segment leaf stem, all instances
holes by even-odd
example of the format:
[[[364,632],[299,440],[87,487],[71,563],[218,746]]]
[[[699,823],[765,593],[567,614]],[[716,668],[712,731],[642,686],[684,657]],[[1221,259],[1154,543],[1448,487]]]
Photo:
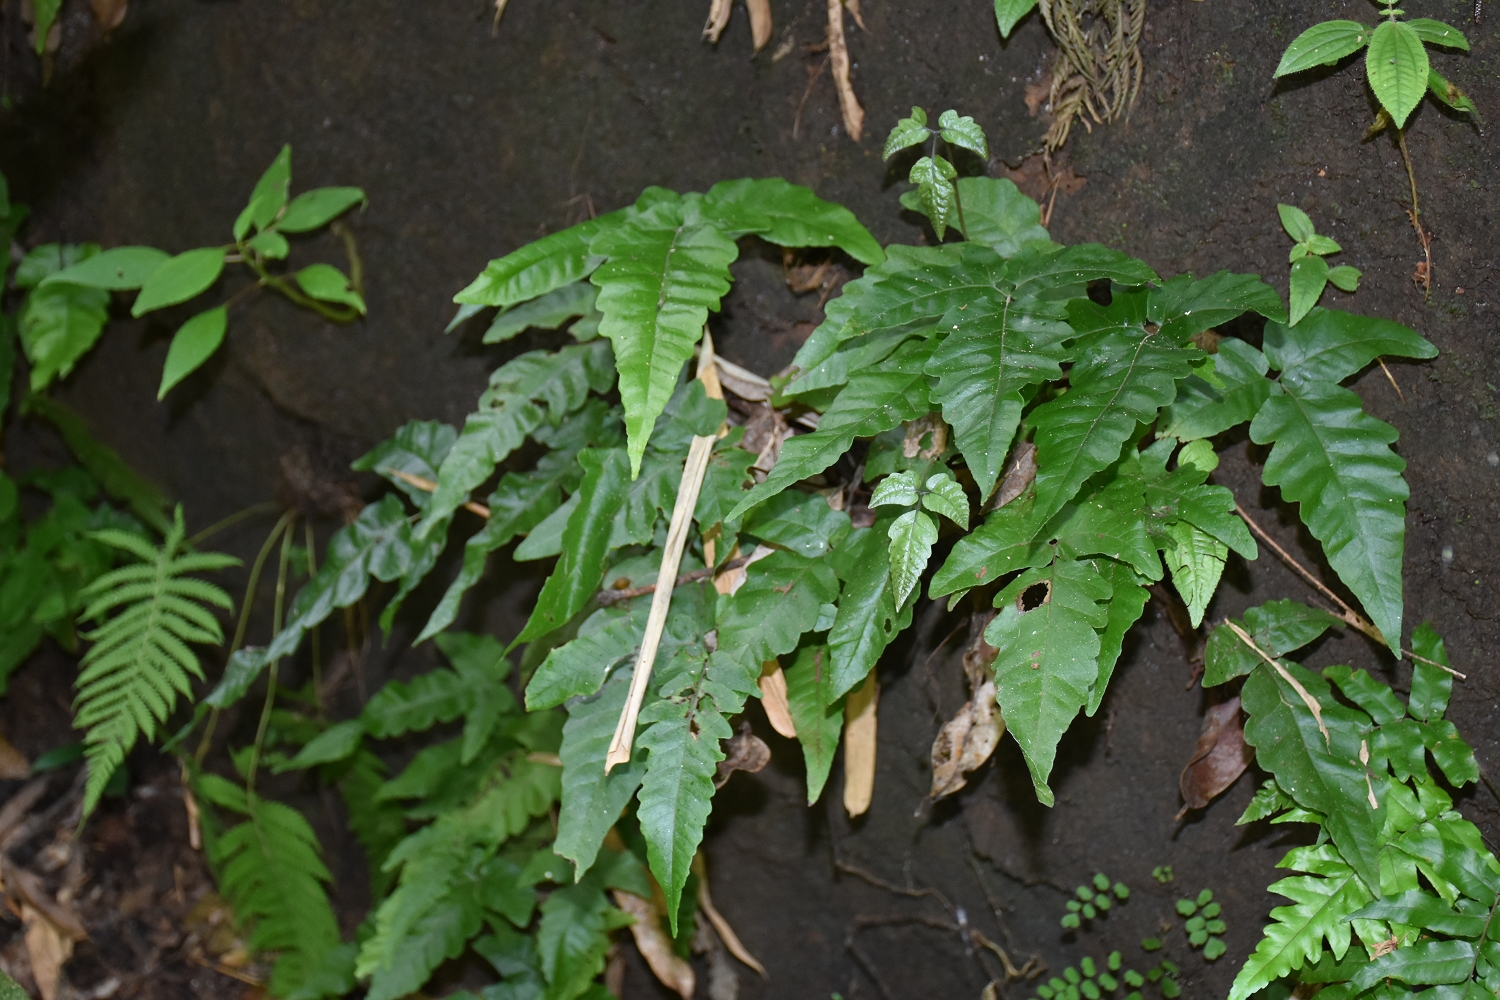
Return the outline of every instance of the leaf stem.
[[[269,512],[278,508],[278,504],[274,501],[266,501],[245,508],[222,519],[188,538],[186,542],[186,547],[193,548],[214,535],[258,514]]]
[[[248,794],[253,794],[260,759],[274,704],[278,676],[279,660],[273,660],[269,667],[267,692],[246,773],[246,789]],[[273,615],[273,635],[281,631],[292,540],[290,526],[283,532]]]
[[[1411,197],[1411,206],[1409,215],[1424,253],[1425,268],[1422,274],[1422,283],[1424,290],[1424,301],[1430,300],[1432,273],[1431,239],[1421,221],[1414,170],[1405,139],[1404,128],[1396,128],[1397,142],[1409,180]]]

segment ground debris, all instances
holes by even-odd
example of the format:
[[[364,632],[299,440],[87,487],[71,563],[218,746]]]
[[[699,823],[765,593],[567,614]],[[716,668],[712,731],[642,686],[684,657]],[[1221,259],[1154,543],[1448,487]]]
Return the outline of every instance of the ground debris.
[[[1180,790],[1185,805],[1175,818],[1179,821],[1189,810],[1202,808],[1233,784],[1254,758],[1254,750],[1245,742],[1240,699],[1238,695],[1208,709],[1194,754],[1181,774]]]

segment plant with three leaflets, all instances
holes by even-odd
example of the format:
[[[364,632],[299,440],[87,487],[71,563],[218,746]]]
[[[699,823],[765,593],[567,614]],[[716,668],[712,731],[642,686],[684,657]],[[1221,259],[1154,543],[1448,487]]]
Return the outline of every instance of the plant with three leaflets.
[[[102,251],[97,244],[39,246],[27,253],[17,270],[17,285],[31,290],[20,316],[20,339],[32,367],[30,381],[33,392],[68,374],[97,341],[107,321],[110,292],[139,290],[130,314],[135,317],[184,303],[209,290],[223,274],[226,264],[243,263],[256,280],[222,304],[197,313],[180,325],[172,340],[164,366],[158,398],[206,362],[221,347],[227,331],[229,305],[248,289],[268,288],[332,321],[346,323],[365,313],[359,262],[351,238],[344,234],[352,272],[348,277],[326,262],[307,265],[288,278],[274,271],[290,254],[288,235],[307,234],[328,225],[349,209],[366,201],[363,190],[353,187],[325,187],[290,196],[291,148],[285,146],[254,188],[249,202],[235,221],[230,244],[194,249],[173,256],[150,246],[124,246]]]
[[[1296,244],[1288,255],[1291,265],[1289,289],[1289,325],[1294,326],[1316,305],[1327,284],[1331,283],[1341,290],[1352,293],[1357,290],[1361,272],[1352,266],[1344,264],[1330,269],[1324,257],[1343,250],[1337,242],[1328,237],[1317,234],[1309,216],[1297,207],[1278,203],[1278,211],[1283,228]]]
[[[911,166],[908,181],[919,186],[916,191],[903,194],[901,201],[903,207],[926,214],[939,240],[943,239],[948,227],[955,224],[966,239],[970,238],[964,216],[962,192],[958,183],[958,172],[951,160],[937,153],[937,142],[939,138],[947,145],[950,158],[956,148],[965,150],[987,161],[989,153],[986,136],[971,116],[960,116],[952,108],[939,115],[938,129],[929,128],[927,114],[922,108],[913,106],[911,116],[900,120],[887,137],[882,158],[887,160],[902,150],[931,141],[931,149]]]

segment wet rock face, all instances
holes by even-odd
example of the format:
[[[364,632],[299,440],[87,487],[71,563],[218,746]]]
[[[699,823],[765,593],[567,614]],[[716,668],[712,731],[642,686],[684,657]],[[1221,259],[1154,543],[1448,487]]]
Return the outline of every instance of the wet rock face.
[[[472,326],[444,337],[452,297],[490,258],[576,219],[630,202],[649,183],[699,191],[726,177],[779,174],[850,206],[883,242],[919,238],[895,201],[904,179],[880,163],[879,141],[913,103],[971,113],[990,133],[996,173],[1038,146],[1046,123],[1028,112],[1025,89],[1042,79],[1050,47],[1034,15],[1002,46],[986,2],[866,3],[867,32],[850,29],[855,86],[868,114],[863,144],[843,136],[835,91],[822,62],[823,3],[776,2],[773,42],[752,60],[747,20],[738,13],[716,48],[698,40],[707,4],[514,0],[494,38],[486,2],[303,1],[267,6],[156,0],[136,4],[113,37],[84,46],[39,92],[14,32],[7,40],[20,108],[0,118],[0,166],[35,213],[26,238],[153,244],[174,251],[223,241],[252,184],[284,141],[293,144],[293,188],[357,183],[371,204],[351,221],[365,265],[369,319],[341,328],[265,296],[235,309],[226,351],[159,405],[154,392],[176,313],[141,322],[119,320],[61,392],[130,462],[177,496],[199,526],[283,490],[283,457],[296,453],[300,478],[337,490],[350,460],[409,418],[461,421],[492,368],[510,355],[550,342],[534,334],[488,349]],[[1284,289],[1289,245],[1275,218],[1277,201],[1302,206],[1366,276],[1353,297],[1329,289],[1324,303],[1408,322],[1444,351],[1433,363],[1390,365],[1405,402],[1377,368],[1353,381],[1371,413],[1397,426],[1409,471],[1407,619],[1432,621],[1471,680],[1456,690],[1451,714],[1491,775],[1500,772],[1499,680],[1485,667],[1499,643],[1500,367],[1493,349],[1500,298],[1500,153],[1471,126],[1425,105],[1408,128],[1427,223],[1437,234],[1431,302],[1411,286],[1419,249],[1403,210],[1408,181],[1389,141],[1358,142],[1371,110],[1358,65],[1272,85],[1280,49],[1315,16],[1371,18],[1367,3],[1345,0],[1313,14],[1291,0],[1155,4],[1148,15],[1142,95],[1127,122],[1075,133],[1051,228],[1059,241],[1103,241],[1144,258],[1160,272],[1256,271]],[[1178,773],[1194,751],[1205,703],[1163,614],[1137,627],[1100,715],[1077,724],[1059,751],[1056,809],[1038,808],[1009,741],[957,797],[917,820],[933,735],[966,697],[957,655],[927,657],[958,622],[932,609],[884,662],[879,775],[871,814],[851,826],[834,805],[809,811],[800,803],[800,755],[751,709],[755,732],[772,746],[771,766],[728,782],[709,840],[716,900],[773,979],[741,978],[741,997],[800,995],[899,996],[976,993],[984,981],[960,936],[927,925],[859,924],[861,916],[955,916],[936,901],[881,890],[847,868],[939,890],[988,936],[1058,967],[1153,935],[1177,895],[1212,886],[1224,902],[1231,959],[1254,946],[1284,843],[1232,827],[1253,789],[1252,773],[1205,812],[1176,827]],[[766,373],[781,366],[818,317],[817,293],[785,293],[778,254],[748,246],[715,331],[725,356]],[[1276,494],[1258,485],[1259,449],[1239,440],[1215,476],[1314,565],[1317,549]],[[1454,1],[1433,12],[1469,30],[1473,54],[1436,56],[1441,70],[1485,108],[1500,108],[1494,29],[1475,30]],[[1101,868],[1139,891],[1095,930],[1062,936],[1062,895]],[[1211,618],[1306,589],[1267,554],[1256,564],[1232,563]],[[506,566],[469,625],[514,632],[539,580]],[[1328,639],[1308,661],[1387,669],[1361,638]],[[1237,963],[1204,964],[1182,961],[1190,995],[1223,995]],[[46,458],[47,441],[23,426],[7,435],[8,464]],[[343,261],[338,242],[325,236],[297,244],[293,261]],[[1459,801],[1493,835],[1499,814],[1483,789]],[[1171,863],[1181,885],[1155,886],[1149,872]],[[230,541],[254,554],[250,532]],[[1404,687],[1405,666],[1382,674]],[[990,893],[975,880],[975,851]]]

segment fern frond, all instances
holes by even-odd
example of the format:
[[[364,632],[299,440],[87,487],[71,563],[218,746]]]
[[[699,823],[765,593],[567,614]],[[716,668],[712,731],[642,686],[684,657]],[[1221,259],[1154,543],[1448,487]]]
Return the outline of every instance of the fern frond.
[[[332,880],[321,859],[318,841],[306,819],[296,809],[249,793],[244,800],[248,818],[209,844],[210,854],[220,870],[220,886],[240,919],[253,925],[248,945],[254,951],[281,952],[273,974],[273,992],[283,993],[319,963],[324,954],[340,944],[339,930],[323,884]]]
[[[90,536],[141,560],[100,576],[79,594],[86,605],[81,618],[98,621],[98,627],[84,634],[93,644],[83,658],[76,688],[74,727],[86,730],[88,770],[83,814],[93,811],[110,777],[142,735],[151,740],[176,706],[178,695],[191,695],[191,678],[203,679],[202,669],[189,643],[220,645],[223,640],[222,627],[206,605],[232,611],[232,599],[223,589],[185,573],[210,571],[238,564],[238,559],[217,553],[186,553],[181,508],[160,549],[138,535],[114,529],[96,531]]]

